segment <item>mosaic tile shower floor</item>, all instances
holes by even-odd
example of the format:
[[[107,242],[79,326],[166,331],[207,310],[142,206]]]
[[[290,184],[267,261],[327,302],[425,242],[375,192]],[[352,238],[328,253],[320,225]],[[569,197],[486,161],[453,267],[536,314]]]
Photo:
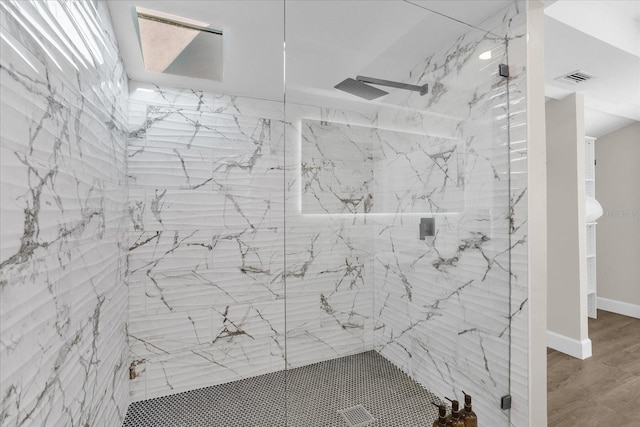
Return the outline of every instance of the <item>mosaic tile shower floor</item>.
[[[366,427],[430,427],[437,415],[437,409],[430,402],[440,403],[439,399],[374,351],[367,352],[289,370],[287,374],[288,402],[285,393],[285,372],[277,372],[219,385],[133,403],[129,407],[123,427],[277,427],[283,426],[300,427],[344,427],[348,425],[338,411],[361,405],[377,419]]]

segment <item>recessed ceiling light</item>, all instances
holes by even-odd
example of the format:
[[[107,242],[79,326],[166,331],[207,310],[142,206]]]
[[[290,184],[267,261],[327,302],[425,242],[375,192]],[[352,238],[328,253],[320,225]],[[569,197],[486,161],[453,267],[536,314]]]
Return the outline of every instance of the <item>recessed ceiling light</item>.
[[[488,60],[492,58],[492,54],[491,50],[489,50],[484,52],[479,55],[479,59],[484,60]]]

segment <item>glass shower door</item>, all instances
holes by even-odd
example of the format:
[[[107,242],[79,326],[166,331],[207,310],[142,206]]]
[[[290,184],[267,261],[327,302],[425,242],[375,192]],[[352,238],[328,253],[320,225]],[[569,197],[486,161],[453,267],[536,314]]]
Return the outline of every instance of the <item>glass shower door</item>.
[[[499,64],[508,63],[502,18],[516,11],[478,4],[473,23],[460,22],[459,11],[436,2],[286,1],[285,160],[285,260],[287,387],[287,424],[293,426],[348,425],[363,421],[367,425],[430,425],[438,411],[431,403],[445,402],[445,398],[464,400],[463,390],[473,396],[474,409],[484,424],[509,425],[509,412],[500,409],[500,398],[510,392],[510,177],[507,79],[498,73]]]

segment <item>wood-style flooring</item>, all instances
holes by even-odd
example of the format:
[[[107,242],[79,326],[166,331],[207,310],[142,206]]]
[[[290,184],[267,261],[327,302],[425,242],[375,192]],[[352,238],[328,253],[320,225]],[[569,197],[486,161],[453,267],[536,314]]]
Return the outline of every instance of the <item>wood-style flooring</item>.
[[[589,319],[589,338],[591,339],[593,356],[585,360],[580,360],[548,348],[548,427],[578,426],[585,427],[611,426],[622,427],[640,427],[640,320],[604,311],[598,311],[598,319]]]

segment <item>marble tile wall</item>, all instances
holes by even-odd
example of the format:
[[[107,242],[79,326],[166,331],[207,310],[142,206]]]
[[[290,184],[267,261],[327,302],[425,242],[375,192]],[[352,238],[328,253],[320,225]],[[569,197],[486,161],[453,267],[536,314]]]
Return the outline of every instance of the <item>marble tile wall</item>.
[[[369,134],[374,117],[370,115],[314,106],[286,103],[285,166],[285,268],[287,299],[287,361],[290,368],[373,349],[373,231],[366,213],[370,209],[368,193],[376,187],[372,179],[371,158],[373,146]]]
[[[388,102],[402,106],[361,113],[191,91],[132,84],[130,100],[129,177],[129,209],[131,238],[129,253],[131,392],[134,401],[284,369],[285,307],[288,367],[295,367],[374,348],[439,395],[462,398],[461,389],[474,394],[477,411],[495,425],[508,425],[511,414],[497,409],[500,396],[509,393],[513,381],[526,390],[526,366],[518,364],[515,376],[509,370],[512,319],[520,323],[517,340],[526,355],[526,237],[523,225],[526,221],[526,148],[524,112],[523,20],[515,4],[489,24],[494,32],[472,30],[415,67],[412,73],[430,84],[433,96],[397,95]],[[435,216],[438,235],[425,241],[418,240],[419,218]],[[497,75],[498,63],[509,62],[514,75],[509,80]],[[478,54],[491,49],[493,60],[480,62]],[[510,282],[519,285],[510,300]]]
[[[453,138],[436,137],[369,126],[315,121],[302,119],[301,171],[302,175],[301,213],[318,214],[415,213],[428,212],[457,211],[462,209],[464,198],[462,183],[463,176],[458,173],[458,163],[463,160],[461,142]]]
[[[4,2],[2,18],[1,96],[2,118],[2,219],[0,257],[2,393],[1,421],[116,425],[127,408],[127,381],[134,401],[284,369],[285,303],[288,366],[294,367],[374,348],[437,394],[461,398],[461,389],[476,395],[476,407],[483,419],[506,426],[510,414],[496,410],[499,396],[509,391],[510,381],[526,391],[526,181],[526,147],[524,111],[523,20],[515,4],[492,24],[493,33],[471,31],[417,66],[414,73],[430,84],[433,97],[397,96],[402,109],[384,109],[369,114],[133,84],[127,105],[127,86],[103,2],[47,3]],[[436,216],[436,238],[418,241],[417,223],[422,216]],[[513,324],[518,363],[509,377],[509,346]],[[496,75],[497,63],[508,61],[514,74],[508,82]],[[526,394],[510,416],[524,426]],[[478,62],[478,54],[490,49],[494,56],[490,64]],[[73,31],[83,31],[84,44],[74,45]],[[126,316],[130,356],[126,359]],[[127,252],[127,287],[123,284]]]
[[[514,390],[526,390],[526,367],[521,356],[510,371],[512,326],[515,322],[519,356],[526,354],[526,199],[526,127],[524,103],[524,18],[516,3],[482,26],[493,32],[471,30],[415,67],[410,74],[422,77],[411,84],[430,84],[430,95],[392,93],[385,103],[400,105],[400,109],[382,105],[370,119],[345,112],[335,119],[301,120],[299,150],[289,144],[288,187],[295,185],[295,161],[300,157],[300,218],[356,224],[367,238],[352,247],[370,255],[362,268],[373,282],[373,340],[375,349],[436,394],[463,400],[462,390],[475,395],[475,407],[481,419],[493,425],[509,425],[511,417],[520,425],[526,425],[526,398],[520,394],[513,411],[500,411],[500,398]],[[436,238],[418,239],[418,225],[421,217],[436,218]],[[509,80],[498,75],[499,63],[509,63],[513,74]],[[480,53],[491,51],[491,60],[480,60]],[[351,228],[333,229],[338,237]],[[295,211],[295,203],[290,203],[288,212]]]
[[[132,82],[129,101],[130,133],[128,146],[129,210],[131,237],[128,257],[130,366],[132,371],[131,394],[133,400],[145,399],[285,369],[285,283],[286,279],[287,359],[290,368],[372,349],[373,343],[372,229],[365,222],[347,218],[301,214],[300,208],[300,161],[285,165],[299,146],[302,118],[319,119],[345,114],[316,107],[289,105],[285,122],[283,103],[153,86]],[[285,148],[285,131],[291,143],[292,149]]]
[[[108,9],[104,2],[46,2],[2,1],[0,5],[0,116],[3,124],[0,145],[0,337],[0,425],[63,426],[121,426],[128,403],[128,350],[126,338],[127,290],[124,281],[127,233],[125,212],[127,198],[126,173],[127,82],[111,27]]]
[[[195,91],[156,87],[131,82],[128,157],[130,239],[127,280],[130,292],[129,329],[131,378],[130,389],[132,400],[146,399],[284,369],[283,202],[283,181],[282,144],[284,128],[282,103],[221,96]]]
[[[463,195],[463,200],[444,209],[428,200],[420,200],[425,213],[432,212],[436,222],[436,238],[420,241],[417,237],[419,215],[401,210],[392,215],[374,217],[376,230],[374,276],[375,349],[437,394],[463,400],[462,390],[475,396],[474,405],[480,419],[493,425],[508,425],[516,418],[519,425],[526,425],[526,400],[520,400],[516,411],[500,411],[500,396],[511,393],[515,381],[521,389],[526,389],[526,364],[510,365],[513,319],[518,321],[517,340],[521,350],[526,348],[527,334],[522,318],[526,303],[526,232],[523,226],[526,219],[526,151],[523,55],[524,20],[515,3],[485,25],[493,32],[469,31],[448,48],[435,54],[414,69],[412,74],[424,76],[416,84],[428,83],[439,90],[440,96],[428,101],[427,113],[420,116],[381,111],[378,116],[379,122],[424,132],[428,141],[448,128],[447,136],[455,141],[458,169],[458,189],[443,196],[445,200]],[[508,80],[497,75],[498,63],[509,63],[513,74]],[[410,94],[402,105],[419,107],[425,100]],[[387,150],[384,157],[387,164],[394,164],[394,151]],[[479,60],[479,54],[489,50],[493,53],[490,61]],[[391,176],[403,177],[387,167]],[[404,170],[412,170],[408,161]]]

